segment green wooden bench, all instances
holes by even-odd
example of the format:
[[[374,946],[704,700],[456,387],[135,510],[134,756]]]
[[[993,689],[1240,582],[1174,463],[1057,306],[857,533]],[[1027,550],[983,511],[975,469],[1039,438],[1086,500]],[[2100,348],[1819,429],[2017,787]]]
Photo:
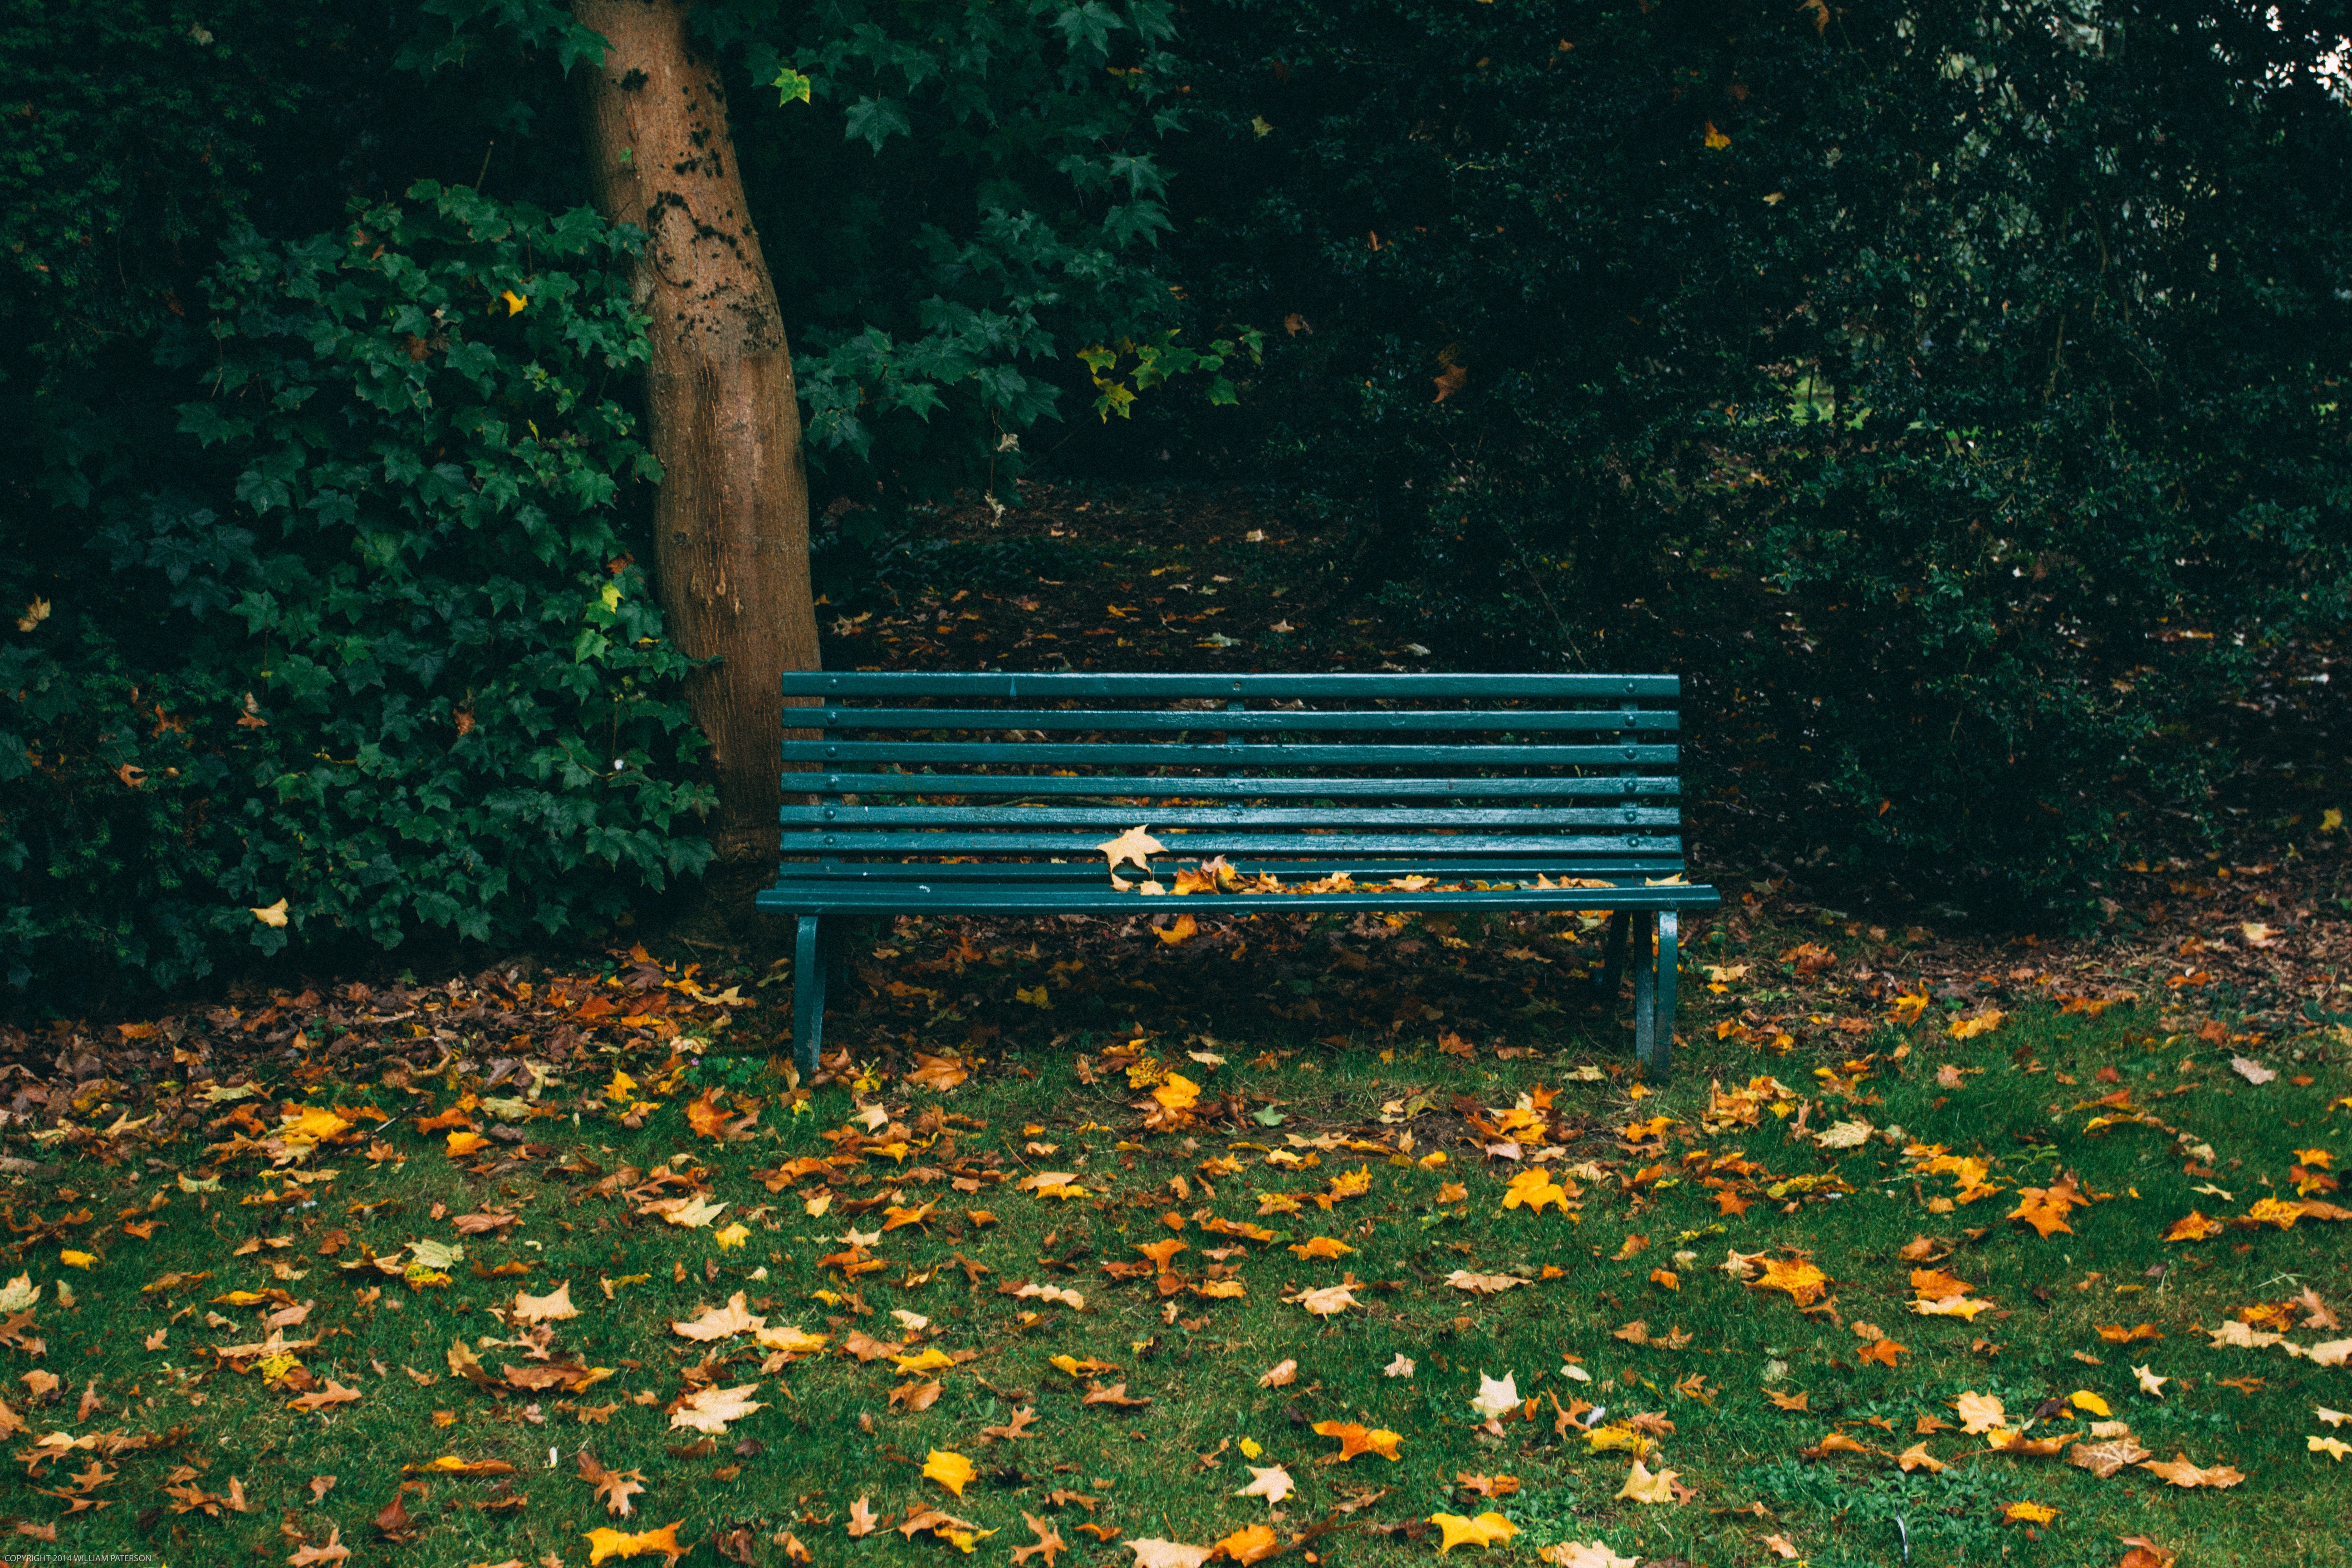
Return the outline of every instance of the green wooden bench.
[[[803,1074],[816,1070],[828,975],[838,981],[849,918],[901,914],[1107,914],[1528,910],[1610,910],[1597,992],[1614,1001],[1632,944],[1637,1058],[1654,1079],[1669,1067],[1680,910],[1717,904],[1714,889],[1682,883],[1675,676],[1184,675],[809,672],[784,677],[793,738],[785,740],[781,877],[755,900],[761,911],[795,917],[795,1053]],[[1322,890],[1172,895],[1175,874],[1221,856],[1241,878]],[[1098,845],[1140,826],[1161,847],[1147,862],[1112,867]],[[1147,875],[1171,895],[1145,893]]]

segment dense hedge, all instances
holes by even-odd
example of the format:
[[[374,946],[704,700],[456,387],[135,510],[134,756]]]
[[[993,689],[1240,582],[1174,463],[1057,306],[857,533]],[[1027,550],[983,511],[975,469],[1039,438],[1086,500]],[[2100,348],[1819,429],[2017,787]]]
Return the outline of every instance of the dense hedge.
[[[425,926],[480,938],[565,928],[583,909],[608,912],[709,858],[691,817],[708,800],[691,768],[698,743],[675,691],[683,659],[667,645],[627,536],[624,490],[657,476],[615,391],[645,351],[625,271],[629,239],[583,210],[555,216],[424,184],[405,201],[357,211],[346,231],[292,243],[235,236],[152,374],[178,405],[168,465],[121,448],[119,425],[90,433],[83,460],[59,462],[52,478],[65,505],[0,568],[20,634],[0,646],[0,859],[10,879],[0,946],[10,979],[127,973],[163,984],[202,973],[228,952],[343,931],[388,946]]]
[[[2352,456],[2343,381],[2352,362],[2352,131],[2340,84],[2315,68],[2347,26],[2345,7],[1948,1],[1873,11],[1691,0],[1582,9],[1399,0],[1219,0],[1185,16],[1197,132],[1174,147],[1177,265],[1202,312],[1288,324],[1245,402],[1252,447],[1190,420],[1150,432],[1355,523],[1359,589],[1422,623],[1417,637],[1459,668],[1670,668],[1690,674],[1717,807],[1769,806],[1781,841],[2011,914],[2089,902],[2086,882],[2160,812],[2199,817],[2221,752],[2188,738],[2283,638],[2346,620]]]

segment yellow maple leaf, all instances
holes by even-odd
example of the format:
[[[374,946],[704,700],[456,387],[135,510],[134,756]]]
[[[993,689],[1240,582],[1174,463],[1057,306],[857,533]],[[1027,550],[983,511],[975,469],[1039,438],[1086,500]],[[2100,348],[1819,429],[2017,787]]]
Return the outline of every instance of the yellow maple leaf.
[[[976,1469],[969,1458],[957,1452],[931,1449],[921,1472],[924,1478],[936,1480],[960,1499],[965,1487],[976,1478]]]
[[[674,1532],[684,1524],[681,1521],[661,1529],[631,1534],[609,1528],[599,1528],[583,1536],[591,1544],[591,1568],[613,1557],[631,1558],[658,1553],[673,1563],[690,1548],[690,1543],[679,1543]]]
[[[714,1232],[713,1238],[721,1248],[740,1247],[745,1244],[751,1234],[747,1226],[739,1222]]]
[[[281,898],[269,906],[250,908],[249,912],[261,923],[271,928],[283,928],[288,924],[288,899]]]
[[[2008,1504],[2003,1512],[2003,1522],[2038,1524],[2046,1524],[2058,1518],[2058,1510],[2027,1500]]]
[[[80,1251],[68,1249],[61,1252],[59,1260],[64,1264],[86,1270],[92,1268],[98,1260],[94,1255]]]
[[[1498,1542],[1507,1542],[1517,1533],[1517,1528],[1498,1512],[1488,1511],[1474,1517],[1440,1513],[1429,1516],[1429,1522],[1437,1525],[1443,1533],[1440,1552],[1445,1554],[1457,1545],[1474,1544],[1484,1548]]]
[[[1679,1473],[1672,1469],[1663,1469],[1654,1474],[1647,1469],[1640,1458],[1633,1461],[1625,1481],[1614,1497],[1617,1500],[1631,1500],[1650,1504],[1666,1503],[1675,1500],[1673,1485]]]
[[[1710,120],[1706,126],[1705,145],[1711,150],[1720,150],[1731,145],[1731,139],[1718,130]]]
[[[1771,1259],[1763,1264],[1761,1276],[1750,1283],[1753,1289],[1786,1291],[1799,1307],[1810,1306],[1821,1296],[1828,1282],[1828,1277],[1807,1259]]]
[[[1108,858],[1108,868],[1114,875],[1122,863],[1131,861],[1146,872],[1150,871],[1148,856],[1165,853],[1164,846],[1149,834],[1147,826],[1139,826],[1095,847]]]
[[[1330,1237],[1318,1236],[1309,1238],[1306,1243],[1291,1244],[1287,1249],[1302,1259],[1332,1258],[1353,1253],[1355,1249],[1344,1243]]]
[[[1371,1452],[1396,1463],[1400,1458],[1401,1434],[1384,1429],[1368,1429],[1360,1424],[1325,1421],[1315,1424],[1312,1430],[1318,1435],[1338,1438],[1342,1445],[1336,1460],[1348,1461],[1363,1453]]]

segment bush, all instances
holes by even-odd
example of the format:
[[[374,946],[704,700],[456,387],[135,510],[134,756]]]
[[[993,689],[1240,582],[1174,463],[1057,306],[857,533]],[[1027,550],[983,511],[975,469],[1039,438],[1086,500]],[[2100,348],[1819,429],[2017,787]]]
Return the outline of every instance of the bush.
[[[574,930],[708,860],[708,841],[672,829],[709,803],[677,681],[683,670],[633,557],[643,484],[658,477],[616,389],[645,352],[625,273],[634,237],[581,209],[556,216],[425,182],[399,202],[355,211],[349,230],[289,244],[244,234],[205,279],[206,306],[165,338],[155,373],[177,407],[177,432],[148,431],[133,454],[110,419],[61,425],[50,489],[62,504],[41,529],[14,519],[26,548],[0,567],[19,632],[0,651],[0,865],[14,880],[0,943],[12,985],[78,975],[169,985],[203,973],[230,952],[359,936],[388,947],[427,927],[483,940]]]
[[[1561,14],[1540,6],[1227,1],[1186,15],[1200,133],[1171,147],[1179,270],[1201,314],[1286,323],[1244,403],[1257,436],[1252,472],[1353,525],[1355,583],[1457,668],[1670,668],[1690,676],[1707,821],[1752,811],[1781,845],[2018,916],[2085,900],[2089,881],[2162,812],[2200,818],[2223,754],[2188,735],[2289,637],[2351,612],[2344,511],[2352,477],[2341,368],[2352,360],[2352,121],[2317,63],[2327,38],[2257,15],[2152,3],[2122,12],[1945,3],[1872,14],[1816,5],[1771,14],[1703,2]]]

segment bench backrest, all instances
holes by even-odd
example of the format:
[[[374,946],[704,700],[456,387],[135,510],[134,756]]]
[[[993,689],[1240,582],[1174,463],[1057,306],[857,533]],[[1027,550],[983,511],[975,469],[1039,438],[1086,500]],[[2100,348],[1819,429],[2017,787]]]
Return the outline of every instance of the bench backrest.
[[[809,672],[786,676],[784,696],[819,704],[787,710],[794,738],[784,742],[783,875],[873,874],[888,861],[961,862],[1017,876],[1104,876],[1100,841],[1141,825],[1182,862],[1223,855],[1237,866],[1269,865],[1391,874],[1424,868],[1463,875],[1586,876],[1638,881],[1680,872],[1677,677],[1662,675],[1187,675]]]

